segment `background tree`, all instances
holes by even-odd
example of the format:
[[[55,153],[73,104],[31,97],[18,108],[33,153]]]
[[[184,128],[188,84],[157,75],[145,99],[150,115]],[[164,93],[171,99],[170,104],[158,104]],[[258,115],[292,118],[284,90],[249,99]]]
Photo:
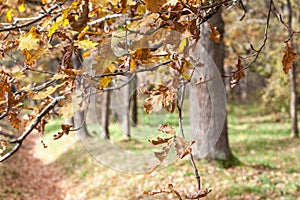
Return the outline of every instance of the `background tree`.
[[[212,105],[212,99],[217,97],[213,94],[219,91],[209,91],[209,82],[204,84],[192,85],[192,89],[190,93],[190,105],[191,129],[192,139],[196,141],[194,153],[199,159],[205,155],[205,158],[213,160],[226,160],[231,157],[231,153],[228,140],[227,121],[224,121],[224,114],[225,110],[220,109],[218,114],[214,115]],[[201,44],[205,50],[200,55],[201,63],[202,61],[207,71],[212,70],[210,66],[212,63],[210,59],[214,62],[218,69],[220,74],[224,74],[223,64],[224,62],[224,45],[223,43],[224,25],[221,14],[221,9],[219,9],[215,15],[208,21],[211,24],[205,23],[201,26],[200,38]],[[217,29],[222,36],[218,40],[208,39],[211,30],[210,26],[216,26]],[[212,76],[216,74],[207,72],[201,75],[205,77],[208,75]],[[221,131],[217,128],[221,126]],[[217,88],[211,87],[211,90]],[[218,138],[218,140],[214,139]],[[208,153],[208,155],[204,154]]]

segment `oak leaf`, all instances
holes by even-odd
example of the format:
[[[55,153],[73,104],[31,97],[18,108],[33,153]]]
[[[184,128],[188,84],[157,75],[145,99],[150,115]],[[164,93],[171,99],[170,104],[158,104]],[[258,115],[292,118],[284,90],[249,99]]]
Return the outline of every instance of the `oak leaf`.
[[[155,140],[147,140],[154,145],[158,145],[166,143],[169,143],[167,142],[173,138],[173,137],[166,138],[162,138],[158,136]]]
[[[185,138],[178,136],[174,139],[175,145],[174,147],[177,155],[180,159],[184,158],[184,157],[192,152],[192,151],[191,144],[192,146],[195,142],[196,141],[192,141],[190,142],[185,139]]]
[[[30,31],[26,33],[21,35],[19,39],[18,38],[19,44],[18,49],[23,50],[38,50],[40,45],[39,46],[40,36],[37,32],[35,27],[32,27]]]
[[[85,50],[91,49],[97,46],[98,44],[99,43],[88,40],[82,40],[80,41],[76,41],[74,42],[74,46],[78,46],[78,48]]]
[[[238,64],[237,62],[236,67],[237,69],[231,73],[233,74],[231,81],[230,80],[230,84],[231,88],[235,87],[241,79],[245,77],[245,75],[243,71],[244,67],[242,64],[242,61],[240,57],[238,60]]]

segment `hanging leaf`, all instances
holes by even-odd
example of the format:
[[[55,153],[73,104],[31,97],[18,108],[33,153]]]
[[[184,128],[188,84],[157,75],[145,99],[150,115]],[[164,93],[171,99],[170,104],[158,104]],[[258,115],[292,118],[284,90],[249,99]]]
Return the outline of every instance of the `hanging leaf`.
[[[285,48],[283,57],[282,61],[283,67],[283,72],[284,70],[285,74],[288,74],[289,70],[292,69],[294,63],[297,56],[297,54],[295,53],[293,48],[289,46],[289,43],[286,43],[286,47]]]
[[[62,131],[58,133],[53,136],[53,139],[56,140],[60,138],[65,134],[68,135],[70,130],[73,126],[74,125],[65,124],[63,124],[61,125]]]
[[[174,135],[176,134],[176,130],[172,127],[168,125],[162,124],[160,124],[158,128],[158,131],[162,131],[162,132]]]
[[[245,68],[244,67],[242,64],[241,58],[239,58],[238,61],[237,65],[236,63],[236,67],[237,69],[231,73],[233,74],[231,81],[230,82],[231,88],[235,87],[241,79],[245,77],[245,75],[243,71],[241,71]]]
[[[147,140],[154,145],[158,145],[168,143],[168,141],[172,139],[173,138],[175,137],[164,138],[158,137],[154,140]]]
[[[174,139],[175,145],[174,147],[177,155],[180,159],[184,158],[184,157],[192,152],[192,151],[191,144],[192,146],[195,142],[196,141],[192,141],[190,142],[185,139],[185,138],[178,136]]]

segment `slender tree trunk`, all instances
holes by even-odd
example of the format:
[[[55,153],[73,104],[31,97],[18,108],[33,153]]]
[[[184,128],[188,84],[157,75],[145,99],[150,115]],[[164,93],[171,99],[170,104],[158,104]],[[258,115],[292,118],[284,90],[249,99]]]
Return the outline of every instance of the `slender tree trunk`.
[[[132,81],[132,87],[134,91],[133,92],[132,97],[131,95],[132,105],[131,111],[132,119],[132,126],[137,126],[138,122],[138,107],[137,96],[137,92],[136,87],[137,89],[137,84],[138,80],[136,75],[135,77]]]
[[[196,143],[193,152],[196,158],[204,158],[211,160],[226,160],[230,158],[232,154],[231,153],[228,140],[227,124],[226,115],[226,100],[224,84],[221,78],[218,80],[213,80],[203,84],[191,84],[190,101],[191,129],[192,139],[196,141]],[[200,53],[199,57],[204,66],[199,68],[199,70],[206,70],[204,74],[210,73],[209,76],[212,76],[218,72],[208,72],[214,69],[210,65],[212,61],[215,63],[220,73],[224,73],[223,65],[224,55],[224,46],[222,38],[220,44],[219,44],[209,39],[210,30],[208,24],[206,23],[201,26],[201,44],[205,51]],[[224,31],[224,23],[221,16],[221,8],[215,16],[209,21],[218,28],[219,32],[223,35]],[[217,95],[222,92],[224,93],[224,100],[219,102],[220,105],[212,103],[215,99]],[[213,81],[219,81],[216,87],[211,85]],[[210,77],[201,77],[205,79]]]
[[[130,131],[130,93],[131,89],[130,84],[129,82],[123,89],[123,94],[124,112],[122,117],[122,123],[124,134],[127,139],[130,139],[131,136]],[[125,81],[128,81],[128,79],[127,77]]]
[[[102,135],[100,136],[104,139],[110,139],[109,131],[109,127],[110,109],[110,102],[111,92],[109,91],[103,93],[103,99],[101,111],[101,120],[103,131]]]
[[[290,112],[292,124],[291,131],[291,137],[294,138],[299,137],[297,119],[297,94],[296,87],[297,89],[296,78],[296,68],[293,66],[289,73],[291,87],[290,104]],[[291,30],[292,28],[293,11],[292,6],[290,0],[287,0],[288,14],[288,23]],[[294,46],[293,36],[291,39],[291,47],[294,48],[295,44]],[[291,32],[288,33],[291,34]]]

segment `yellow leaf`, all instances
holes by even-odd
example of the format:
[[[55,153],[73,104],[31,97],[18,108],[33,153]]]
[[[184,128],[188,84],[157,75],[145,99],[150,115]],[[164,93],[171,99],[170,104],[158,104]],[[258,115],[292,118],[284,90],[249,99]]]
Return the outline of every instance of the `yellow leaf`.
[[[97,46],[98,44],[99,43],[88,40],[83,40],[81,41],[76,41],[74,42],[74,46],[78,46],[78,48],[85,50],[91,49]]]
[[[22,4],[18,6],[19,13],[20,12],[24,12],[25,10],[25,3],[23,2]]]
[[[179,46],[178,53],[182,53],[187,45],[189,43],[187,41],[189,40],[186,38],[184,38],[181,42]]]
[[[53,23],[53,25],[49,28],[49,32],[47,36],[50,37],[53,35],[58,28],[59,24],[58,20],[57,22]]]
[[[50,79],[52,80],[56,80],[68,78],[69,76],[65,74],[56,74]]]
[[[35,50],[39,49],[39,45],[38,43],[40,40],[40,35],[37,34],[35,27],[32,27],[30,31],[24,34],[22,34],[18,40],[19,40],[19,44],[18,49],[23,50]]]
[[[105,88],[109,85],[112,80],[112,77],[110,76],[105,76],[107,77],[103,77],[99,80],[100,84],[100,87]]]
[[[48,96],[54,93],[56,90],[66,84],[64,83],[57,85],[53,87],[53,86],[48,87],[46,90],[47,91],[43,91],[39,92],[33,96],[33,99],[36,100],[40,100],[44,99]]]
[[[130,71],[131,73],[136,71],[137,65],[135,60],[131,58],[130,59],[130,65],[129,63]]]
[[[6,16],[6,20],[9,22],[13,21],[12,20],[13,15],[14,17],[14,10],[15,9],[11,8],[7,11]]]

